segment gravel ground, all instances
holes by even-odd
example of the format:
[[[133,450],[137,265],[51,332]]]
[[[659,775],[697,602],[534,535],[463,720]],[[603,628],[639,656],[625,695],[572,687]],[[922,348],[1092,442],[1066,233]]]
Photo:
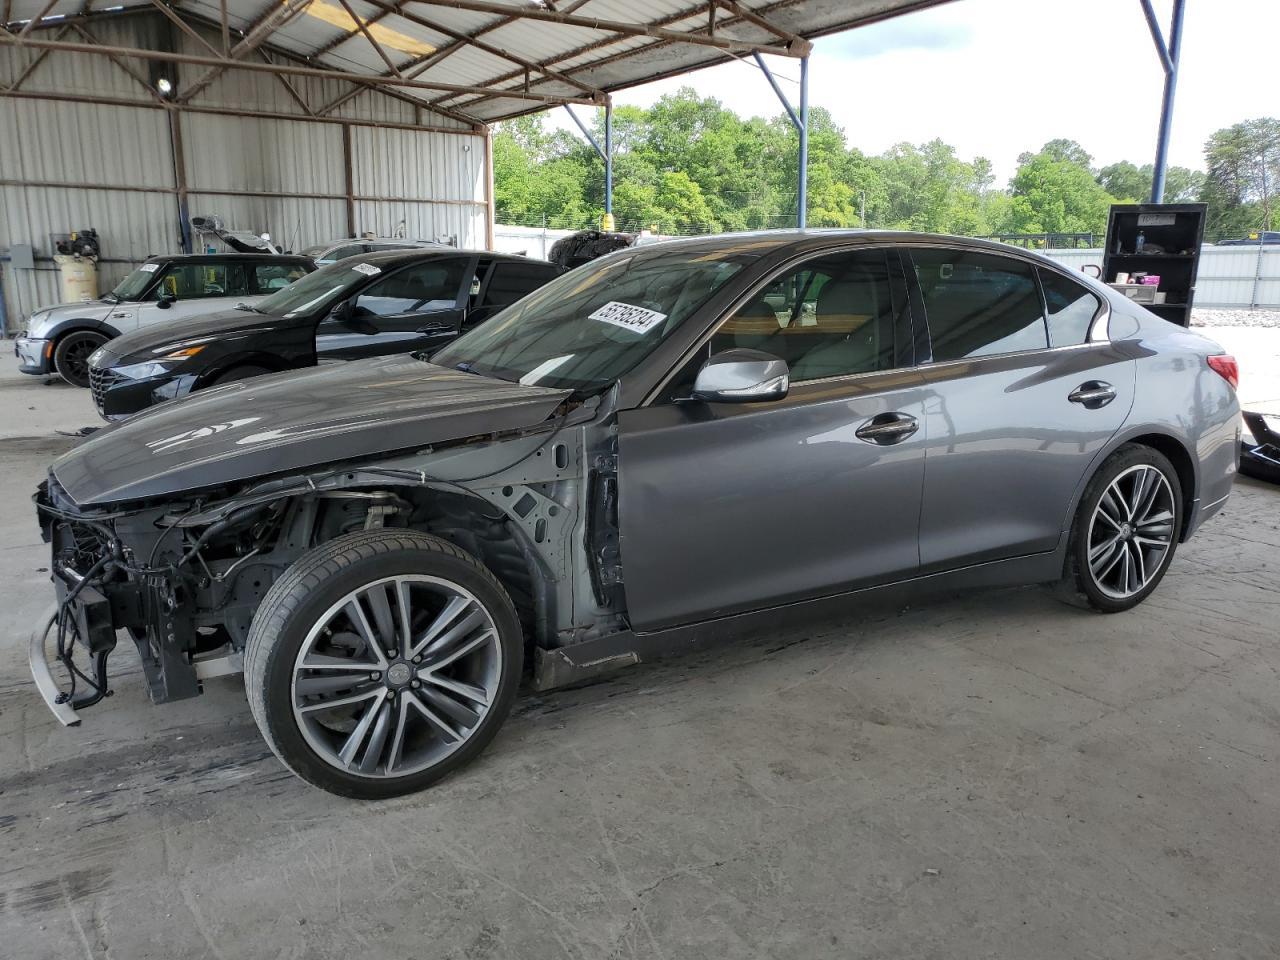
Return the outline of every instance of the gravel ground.
[[[1215,327],[1229,326],[1236,327],[1274,328],[1280,327],[1280,308],[1239,309],[1192,308],[1192,326]]]

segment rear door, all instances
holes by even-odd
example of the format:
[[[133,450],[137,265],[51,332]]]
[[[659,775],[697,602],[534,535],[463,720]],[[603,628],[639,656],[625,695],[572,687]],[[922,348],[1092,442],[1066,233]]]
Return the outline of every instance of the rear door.
[[[642,631],[690,623],[913,576],[918,566],[918,525],[924,457],[924,389],[911,367],[912,345],[909,316],[896,255],[867,249],[821,256],[782,271],[719,324],[708,342],[686,362],[654,404],[621,413],[618,464],[621,561],[627,606],[633,627]],[[793,375],[789,394],[781,400],[752,403],[709,403],[687,399],[696,370],[708,356],[733,347],[752,347],[786,359]],[[894,420],[902,429],[875,439],[866,429]]]
[[[409,264],[366,286],[349,304],[345,313],[323,319],[316,331],[317,360],[348,360],[369,356],[437,349],[458,334],[476,257],[462,255],[435,258]]]
[[[1104,339],[1090,340],[1090,330],[1103,305],[1097,296],[1073,280],[1017,257],[933,246],[911,248],[907,254],[917,311],[927,320],[929,360],[919,367],[925,386],[925,477],[920,529],[921,573],[1053,550],[1067,525],[1070,500],[1102,448],[1122,424],[1133,402],[1135,364]]]

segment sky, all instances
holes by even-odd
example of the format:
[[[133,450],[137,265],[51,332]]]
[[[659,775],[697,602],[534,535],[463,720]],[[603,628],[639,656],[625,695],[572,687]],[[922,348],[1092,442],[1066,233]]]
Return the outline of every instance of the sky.
[[[955,146],[962,159],[984,156],[993,162],[997,185],[1004,185],[1016,170],[1018,155],[1059,136],[1079,141],[1092,156],[1096,167],[1127,159],[1140,166],[1153,161],[1164,77],[1138,0],[958,0],[952,3],[816,41],[810,65],[810,103],[829,110],[852,146],[875,155],[902,141],[921,143],[937,137]],[[1169,163],[1203,170],[1203,142],[1215,130],[1246,119],[1280,115],[1280,90],[1275,69],[1280,31],[1280,0],[1186,0],[1181,62]],[[736,62],[615,93],[614,104],[649,106],[661,96],[688,84],[744,116],[773,116],[782,110],[764,78],[752,64]],[[770,63],[792,103],[798,103],[798,63],[770,56]],[[1153,0],[1166,34],[1172,0]],[[553,111],[554,123],[569,127],[573,121]]]

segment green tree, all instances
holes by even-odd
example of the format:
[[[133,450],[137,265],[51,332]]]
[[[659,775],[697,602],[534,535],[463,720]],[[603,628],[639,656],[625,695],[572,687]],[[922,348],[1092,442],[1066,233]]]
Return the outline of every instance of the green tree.
[[[1116,200],[1098,183],[1084,159],[1059,149],[1049,149],[1056,141],[1051,141],[1042,152],[1032,155],[1024,154],[1019,167],[1010,183],[1012,201],[1010,209],[1011,232],[1028,233],[1105,233],[1109,205]]]
[[[1098,173],[1096,179],[1107,192],[1122,202],[1147,202],[1150,198],[1154,168],[1153,163],[1139,167],[1128,161],[1122,161],[1103,167]],[[1183,167],[1172,166],[1167,168],[1164,195],[1164,202],[1173,203],[1193,202],[1199,200],[1204,188],[1204,173]]]
[[[1280,119],[1265,117],[1239,123],[1212,133],[1204,148],[1207,170],[1203,196],[1210,205],[1210,233],[1220,236],[1251,229],[1272,230],[1277,187],[1280,183]]]

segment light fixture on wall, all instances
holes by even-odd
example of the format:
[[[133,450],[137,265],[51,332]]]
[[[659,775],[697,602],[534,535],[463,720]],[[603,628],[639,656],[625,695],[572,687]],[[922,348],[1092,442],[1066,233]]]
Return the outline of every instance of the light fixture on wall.
[[[167,97],[171,95],[173,91],[173,84],[167,77],[161,76],[158,80],[156,85],[158,90],[161,95]]]

